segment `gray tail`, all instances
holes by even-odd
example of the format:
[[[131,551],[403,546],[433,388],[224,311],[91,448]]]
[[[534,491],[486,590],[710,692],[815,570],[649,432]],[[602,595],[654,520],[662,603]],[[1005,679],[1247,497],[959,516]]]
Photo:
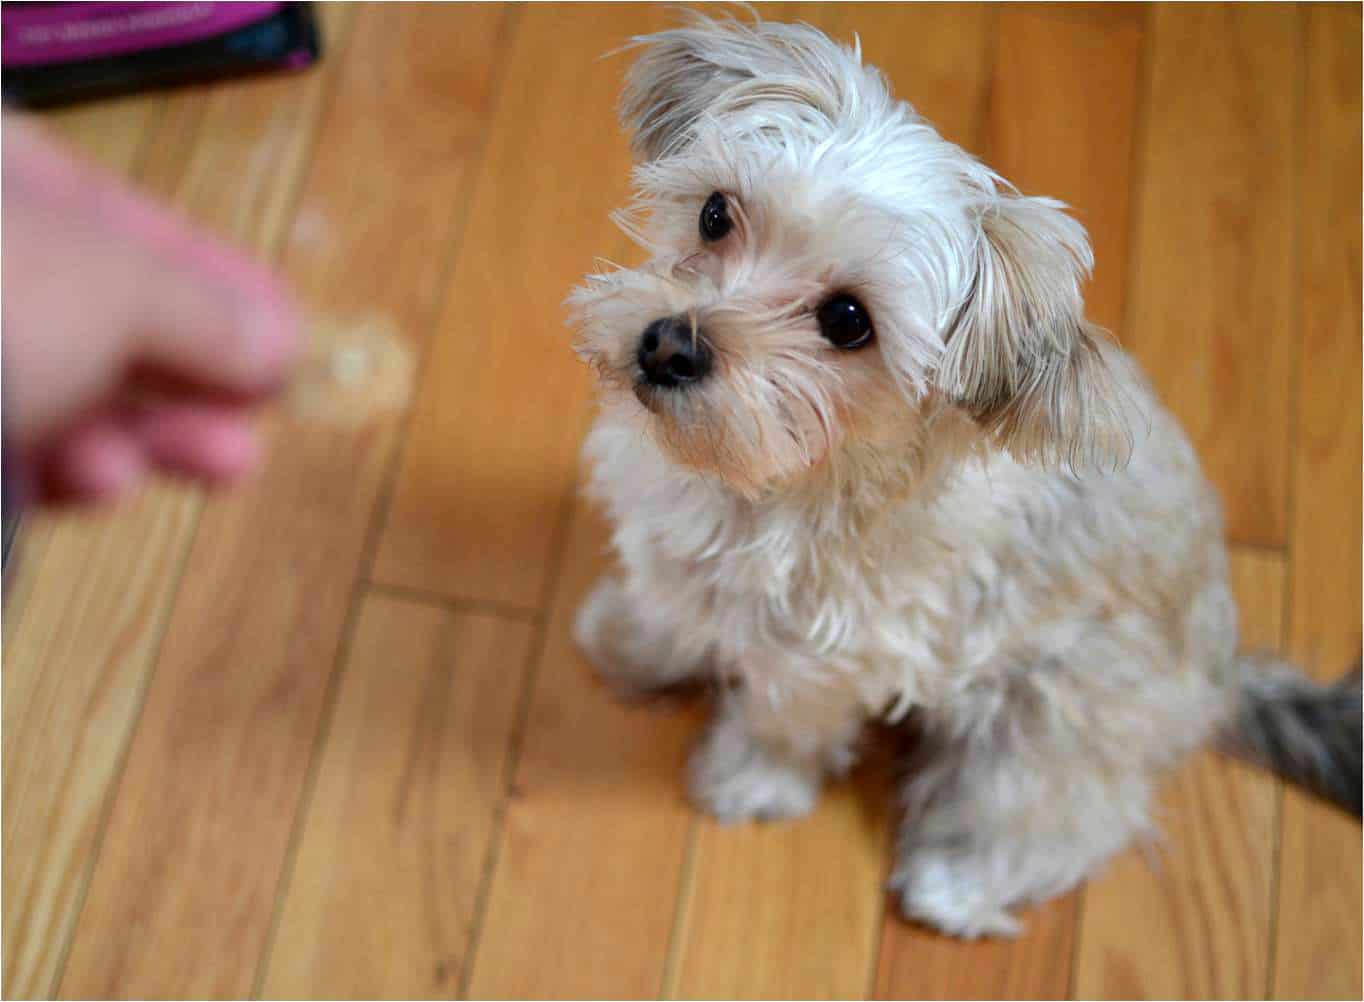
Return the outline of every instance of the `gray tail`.
[[[1223,738],[1223,745],[1230,753],[1273,771],[1302,788],[1337,805],[1359,817],[1361,812],[1361,671],[1359,667],[1328,686],[1313,682],[1274,657],[1240,655],[1240,707]]]

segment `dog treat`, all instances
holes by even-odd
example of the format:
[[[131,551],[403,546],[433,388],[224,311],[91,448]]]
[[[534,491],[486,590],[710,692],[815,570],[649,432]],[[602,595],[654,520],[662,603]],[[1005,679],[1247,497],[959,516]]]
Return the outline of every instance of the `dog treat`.
[[[320,40],[313,15],[307,3],[228,3],[202,2],[86,3],[9,3],[0,8],[0,59],[4,103],[28,107],[48,106],[149,87],[265,70],[302,68],[312,64],[320,55]]]
[[[390,324],[371,318],[348,323],[326,318],[310,324],[308,348],[291,387],[287,404],[297,418],[345,427],[356,427],[382,416],[400,411],[410,398],[414,379],[415,361],[412,351]]]

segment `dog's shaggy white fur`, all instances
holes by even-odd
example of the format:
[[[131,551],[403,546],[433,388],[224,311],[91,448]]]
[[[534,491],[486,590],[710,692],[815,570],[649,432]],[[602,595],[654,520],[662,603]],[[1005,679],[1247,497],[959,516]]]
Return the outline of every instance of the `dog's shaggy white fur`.
[[[914,716],[923,733],[903,791],[904,818],[893,882],[907,914],[963,936],[1015,931],[1011,907],[1066,890],[1145,828],[1154,774],[1235,718],[1245,691],[1218,504],[1186,439],[1128,358],[1084,319],[1080,287],[1092,260],[1084,231],[1056,202],[1022,196],[893,97],[880,74],[809,26],[700,20],[642,40],[622,110],[638,151],[637,201],[620,222],[653,256],[643,268],[594,274],[575,295],[582,354],[600,374],[603,410],[588,443],[594,493],[610,510],[623,574],[601,581],[578,615],[577,638],[607,678],[624,692],[648,691],[700,676],[727,678],[716,719],[691,764],[694,799],[723,820],[793,817],[811,810],[823,780],[850,767],[863,722]],[[642,369],[641,331],[674,316],[710,369],[653,383]],[[872,318],[871,343],[843,351],[823,336],[819,308],[836,295],[854,296]],[[723,198],[726,232],[703,238],[697,216],[715,192]]]

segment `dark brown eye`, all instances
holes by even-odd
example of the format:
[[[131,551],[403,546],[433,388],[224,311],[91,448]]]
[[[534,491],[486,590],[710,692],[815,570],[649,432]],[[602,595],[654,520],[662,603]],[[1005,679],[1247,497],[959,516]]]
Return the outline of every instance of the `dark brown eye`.
[[[718,241],[728,234],[733,228],[726,197],[718,191],[711,194],[704,204],[700,214],[699,227],[702,239],[708,242]]]
[[[840,349],[856,349],[870,342],[874,334],[869,314],[863,305],[855,298],[846,294],[838,294],[826,301],[818,310],[817,317],[821,333],[831,344]]]

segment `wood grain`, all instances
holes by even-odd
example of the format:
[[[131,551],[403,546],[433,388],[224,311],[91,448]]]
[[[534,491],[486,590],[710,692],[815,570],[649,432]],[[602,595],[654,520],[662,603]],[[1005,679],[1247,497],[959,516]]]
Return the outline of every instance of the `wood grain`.
[[[509,85],[489,134],[466,240],[439,321],[376,562],[376,580],[446,595],[501,602],[527,610],[538,606],[576,472],[579,445],[590,409],[590,372],[573,356],[563,299],[599,256],[611,256],[625,245],[607,215],[627,201],[630,160],[613,115],[626,59],[601,57],[637,33],[663,25],[666,12],[659,8],[613,5],[595,9],[591,17],[567,17],[557,8],[530,6],[506,61]]]
[[[1078,894],[1074,892],[1019,914],[1025,927],[1018,939],[969,941],[951,938],[905,921],[895,911],[893,901],[888,906],[873,997],[880,999],[1062,999],[1067,997],[1074,944]]]
[[[1361,200],[1358,165],[1361,157],[1361,18],[1358,6],[1312,7],[1302,9],[1309,49],[1300,194],[1301,357],[1294,447],[1290,630],[1291,657],[1322,681],[1335,678],[1361,655],[1361,333]],[[1288,789],[1284,800],[1273,998],[1358,998],[1361,994],[1361,840],[1359,823]]]
[[[26,604],[39,580],[38,570],[54,527],[52,520],[29,517],[23,519],[13,540],[9,559],[4,568],[3,593],[3,617],[10,625],[11,630],[21,621]]]
[[[310,805],[264,982],[264,998],[446,998],[458,994],[482,885],[490,835],[506,788],[505,767],[532,638],[531,624],[466,613],[373,594],[364,600]]]
[[[661,990],[692,812],[684,797],[684,764],[697,716],[668,701],[628,707],[612,701],[570,639],[571,621],[580,601],[605,567],[608,530],[585,504],[576,510],[531,706],[468,993],[471,998],[653,998]]]
[[[25,529],[46,535],[40,562],[31,567],[43,600],[7,634],[4,679],[6,705],[15,709],[5,726],[5,995],[52,996],[89,880],[110,798],[145,693],[200,508],[196,491],[161,485],[113,514],[94,518],[66,516]],[[325,73],[287,83],[281,78],[220,85],[220,89],[191,88],[64,110],[50,117],[58,131],[88,156],[135,179],[142,188],[170,202],[200,224],[267,256],[274,252],[282,230],[277,218],[241,208],[284,197],[298,173],[298,150],[307,148]],[[243,177],[272,136],[281,169]],[[218,182],[193,186],[182,182],[195,171]],[[348,15],[327,11],[327,28],[340,28]],[[200,126],[215,140],[199,146]],[[222,184],[222,176],[237,177],[239,184]]]
[[[1287,540],[1288,435],[1295,350],[1294,174],[1298,124],[1294,112],[1302,57],[1294,9],[1279,5],[1161,5],[1151,10],[1149,66],[1133,267],[1134,284],[1124,340],[1144,364],[1171,409],[1181,418],[1224,502],[1231,539],[1261,546],[1282,546]]]
[[[1156,817],[1163,835],[1159,845],[1129,850],[1085,889],[1074,985],[1077,998],[1259,998],[1266,989],[1270,946],[1278,784],[1271,776],[1206,751],[1180,769],[1164,787]],[[1247,649],[1277,650],[1281,646],[1286,574],[1282,556],[1254,551],[1238,551],[1231,556],[1232,581],[1240,612],[1242,645]],[[1134,916],[1142,916],[1140,935],[1134,934]]]
[[[884,899],[889,792],[883,769],[857,783],[846,783],[827,790],[812,816],[795,822],[725,826],[707,818],[700,824],[689,881],[680,907],[672,977],[665,987],[665,997],[688,999],[834,999],[863,997],[875,955]]]
[[[76,151],[104,168],[124,177],[134,176],[140,159],[147,146],[148,137],[164,109],[166,98],[161,95],[142,94],[126,96],[95,104],[80,104],[33,117],[52,130]]]
[[[3,673],[3,800],[4,994],[7,998],[50,998],[92,868],[99,831],[137,713],[176,584],[194,508],[164,488],[149,494],[120,515],[66,520],[43,528],[50,536],[41,554],[20,551],[21,566],[39,600],[28,603],[21,619],[6,622]]]
[[[157,677],[149,693],[61,989],[68,996],[234,996],[248,992],[254,977],[303,779],[397,420],[389,407],[366,412],[362,396],[353,408],[327,411],[327,419],[286,407],[274,416],[271,461],[255,482],[206,510],[163,644]],[[392,14],[368,7],[354,9],[354,37],[365,39],[364,57],[352,60],[339,45],[326,65],[339,67],[283,258],[305,301],[326,305],[344,326],[361,306],[380,318],[358,352],[415,352],[441,274],[443,249],[455,238],[467,168],[486,109],[504,11],[494,7],[408,7]],[[262,143],[266,155],[287,160],[276,147]]]
[[[1060,19],[1038,9],[1009,5],[1000,11],[994,77],[984,143],[987,162],[1025,194],[1052,197],[1067,203],[1089,231],[1095,258],[1095,271],[1086,291],[1087,317],[1116,334],[1121,333],[1128,273],[1129,212],[1144,26],[1141,16]]]
[[[990,87],[994,12],[983,4],[891,4],[851,2],[834,4],[798,3],[785,4],[780,16],[809,23],[844,43],[861,43],[864,62],[880,68],[888,77],[896,96],[911,103],[946,139],[979,153],[983,116]]]

